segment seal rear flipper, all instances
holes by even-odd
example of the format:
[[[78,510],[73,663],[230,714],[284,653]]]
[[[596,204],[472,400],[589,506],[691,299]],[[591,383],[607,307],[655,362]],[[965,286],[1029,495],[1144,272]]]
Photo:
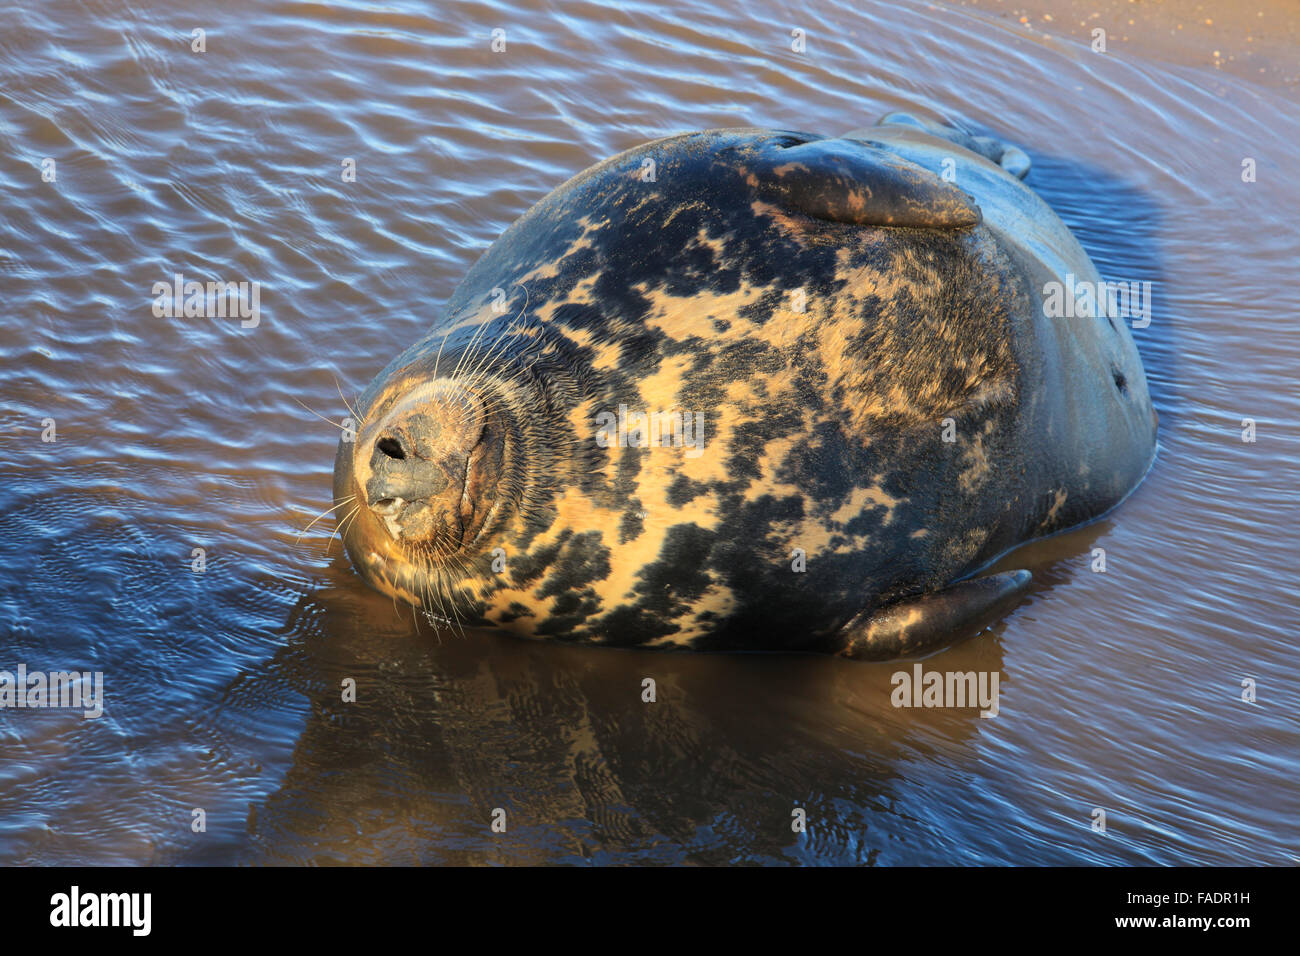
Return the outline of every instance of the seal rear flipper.
[[[876,127],[902,127],[915,129],[946,140],[985,157],[1018,179],[1024,180],[1032,166],[1027,154],[1019,148],[994,137],[972,135],[946,125],[914,116],[905,112],[893,112],[881,118]],[[847,135],[851,137],[870,137],[871,130],[860,130]]]
[[[960,228],[978,225],[983,217],[973,199],[955,185],[892,152],[866,143],[845,139],[822,139],[791,146],[770,146],[761,153],[751,170],[760,193],[777,203],[819,219],[862,225],[934,228]]]
[[[1018,603],[1030,584],[1031,576],[1025,569],[959,582],[939,591],[925,594],[859,615],[841,630],[835,655],[862,660],[883,660],[927,654],[974,635],[999,619]]]

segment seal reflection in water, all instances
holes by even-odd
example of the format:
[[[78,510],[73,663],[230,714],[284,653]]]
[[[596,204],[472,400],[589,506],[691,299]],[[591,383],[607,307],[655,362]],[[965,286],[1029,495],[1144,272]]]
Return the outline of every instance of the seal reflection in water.
[[[1013,606],[1029,585],[1028,571],[973,576],[1015,545],[1096,519],[1140,483],[1154,455],[1156,426],[1141,362],[1125,322],[1101,309],[1083,318],[1044,307],[1053,282],[1074,289],[1101,279],[1066,226],[1022,180],[1030,162],[1017,148],[898,114],[838,139],[759,129],[716,130],[671,137],[627,151],[576,176],[529,210],[488,249],[456,290],[440,323],[386,367],[361,396],[356,440],[340,442],[335,469],[335,501],[356,511],[342,526],[346,550],[361,575],[377,589],[449,621],[499,626],[528,637],[669,649],[812,651],[875,659],[922,653],[987,626]]]

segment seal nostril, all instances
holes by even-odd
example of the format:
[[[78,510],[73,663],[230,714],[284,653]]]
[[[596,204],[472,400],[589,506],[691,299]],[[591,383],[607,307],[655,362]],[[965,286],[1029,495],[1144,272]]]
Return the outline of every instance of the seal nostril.
[[[1114,382],[1120,392],[1125,394],[1127,391],[1127,382],[1125,377],[1122,372],[1115,370],[1113,373]]]
[[[377,449],[389,457],[398,460],[405,460],[406,454],[399,441],[390,437],[386,437],[380,439],[376,444]]]
[[[371,504],[371,509],[375,512],[381,515],[392,515],[399,511],[404,503],[404,500],[400,498],[388,497],[377,500]]]

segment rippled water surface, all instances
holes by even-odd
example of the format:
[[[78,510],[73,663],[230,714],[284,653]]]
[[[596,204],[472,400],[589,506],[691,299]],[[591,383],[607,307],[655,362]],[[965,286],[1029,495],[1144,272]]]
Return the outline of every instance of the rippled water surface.
[[[1294,296],[1297,107],[1286,91],[1229,72],[1113,50],[1094,54],[1079,16],[1047,35],[980,6],[747,3],[744,14],[707,3],[543,4],[176,3],[157,13],[116,1],[51,2],[0,9],[0,449],[0,668],[103,670],[108,705],[98,721],[65,711],[0,711],[0,859],[9,862],[269,863],[408,862],[1293,863],[1300,859],[1296,639],[1300,332]],[[593,162],[648,139],[700,127],[759,125],[836,134],[905,106],[1006,136],[1032,155],[1031,183],[1072,227],[1104,276],[1154,283],[1153,323],[1136,333],[1161,419],[1160,457],[1144,485],[1106,521],[1030,547],[1001,565],[1035,570],[1033,595],[992,631],[932,659],[927,668],[1001,672],[1001,714],[891,708],[891,666],[794,657],[690,656],[574,648],[487,634],[439,637],[359,581],[324,522],[298,535],[328,504],[337,431],[302,405],[334,419],[380,368],[428,327],[476,255],[545,192]],[[173,275],[262,282],[261,321],[154,318],[151,287]],[[640,702],[645,676],[657,679],[659,703]],[[794,806],[808,810],[808,833],[790,831]],[[507,809],[508,831],[490,832],[492,809]],[[1107,573],[1089,570],[1093,548],[1106,549]],[[357,703],[340,703],[340,681],[358,684]],[[790,50],[794,27],[807,30],[807,52]],[[206,810],[207,832],[191,832],[192,809]],[[206,53],[191,51],[194,27],[206,28]],[[1241,701],[1244,678],[1257,681],[1258,702]],[[1095,807],[1108,812],[1106,834],[1091,830]],[[491,52],[492,29],[506,30],[506,52]],[[1244,157],[1256,160],[1257,182],[1241,181]],[[207,552],[205,573],[190,570],[195,547]],[[356,182],[341,179],[343,159],[356,159]],[[42,442],[42,420],[53,418],[58,440]]]

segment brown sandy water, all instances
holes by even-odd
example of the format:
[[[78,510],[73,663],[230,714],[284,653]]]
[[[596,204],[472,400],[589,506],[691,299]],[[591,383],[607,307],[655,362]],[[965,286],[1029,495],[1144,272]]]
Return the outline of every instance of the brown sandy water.
[[[1295,19],[1283,5],[1143,5],[1135,24],[1128,4],[748,4],[741,13],[702,3],[538,4],[177,3],[158,13],[120,2],[55,2],[0,11],[0,396],[0,668],[103,670],[107,705],[98,721],[68,711],[0,710],[0,861],[188,863],[385,862],[1294,863],[1299,859],[1296,631],[1300,332],[1293,292],[1298,184]],[[1002,563],[1035,571],[1033,596],[989,633],[925,662],[928,669],[998,671],[1000,714],[891,707],[891,666],[801,658],[683,656],[534,644],[494,634],[438,637],[360,583],[322,526],[296,536],[328,504],[336,432],[297,403],[334,418],[384,364],[428,327],[476,255],[533,202],[581,168],[647,139],[701,127],[760,125],[838,134],[900,107],[924,111],[1017,141],[1034,159],[1030,182],[1069,223],[1105,277],[1153,283],[1152,324],[1135,333],[1162,422],[1160,455],[1146,483],[1106,521],[1033,546]],[[174,275],[262,283],[261,320],[155,318],[152,285]],[[791,808],[807,810],[808,833],[791,832]],[[1089,48],[1095,26],[1109,29],[1107,53]],[[643,678],[657,680],[659,703],[641,703]],[[357,703],[340,703],[340,681],[358,684]],[[206,53],[191,51],[192,28],[206,28]],[[507,810],[507,832],[490,831],[493,809]],[[1107,572],[1090,570],[1093,548],[1106,549]],[[207,832],[191,832],[192,809],[206,810]],[[506,30],[506,52],[490,51],[492,29]],[[791,51],[793,28],[806,30],[807,52]],[[206,549],[206,572],[191,572],[194,547]],[[1106,834],[1091,830],[1096,807],[1108,811]],[[1244,678],[1257,681],[1258,701],[1241,701]],[[57,442],[40,440],[45,418],[57,422]],[[1256,182],[1242,182],[1242,159],[1255,159]],[[347,157],[358,161],[355,183],[339,176]]]

